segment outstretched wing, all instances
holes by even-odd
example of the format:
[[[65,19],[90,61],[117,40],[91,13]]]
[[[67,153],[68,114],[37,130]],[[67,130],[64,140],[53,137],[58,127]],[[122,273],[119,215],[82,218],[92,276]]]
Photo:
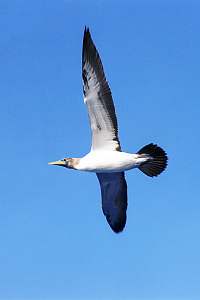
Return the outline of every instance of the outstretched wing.
[[[124,228],[126,223],[127,198],[127,184],[125,179],[124,172],[117,173],[96,173],[101,186],[102,206],[103,212],[109,224],[113,231],[117,233],[121,232]]]
[[[106,79],[100,57],[96,48],[93,42],[88,28],[85,28],[83,41],[82,60],[82,73],[83,81],[84,101],[87,105],[89,116],[92,133],[92,150],[96,150],[100,149],[103,150],[120,151],[120,143],[118,137],[118,128],[116,115],[110,88]]]

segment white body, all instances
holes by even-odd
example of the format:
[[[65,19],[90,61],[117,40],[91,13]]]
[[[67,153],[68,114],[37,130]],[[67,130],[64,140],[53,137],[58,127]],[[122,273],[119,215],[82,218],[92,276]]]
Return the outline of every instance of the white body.
[[[83,171],[95,172],[96,173],[100,172],[104,173],[109,172],[120,172],[132,169],[138,167],[139,165],[147,160],[147,158],[142,158],[137,154],[132,154],[124,152],[114,151],[92,151],[87,154],[87,155],[80,159],[79,163],[76,165],[75,169]]]

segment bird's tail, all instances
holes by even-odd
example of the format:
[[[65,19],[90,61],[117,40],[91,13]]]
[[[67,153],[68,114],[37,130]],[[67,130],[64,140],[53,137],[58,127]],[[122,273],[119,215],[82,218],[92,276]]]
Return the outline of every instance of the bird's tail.
[[[147,158],[147,161],[144,162],[140,164],[139,169],[145,174],[150,177],[157,176],[162,172],[164,171],[167,165],[168,158],[166,152],[160,147],[155,144],[152,143],[145,146],[138,151],[137,154],[142,154],[140,155]]]

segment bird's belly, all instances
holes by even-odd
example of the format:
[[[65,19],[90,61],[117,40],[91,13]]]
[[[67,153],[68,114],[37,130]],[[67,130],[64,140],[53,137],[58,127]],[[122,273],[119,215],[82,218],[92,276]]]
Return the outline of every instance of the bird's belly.
[[[80,170],[98,173],[99,172],[118,172],[122,171],[129,170],[137,166],[134,157],[135,159],[134,154],[125,153],[121,152],[108,151],[110,152],[92,152],[85,156],[85,157],[81,158],[80,162],[77,167],[78,170]]]

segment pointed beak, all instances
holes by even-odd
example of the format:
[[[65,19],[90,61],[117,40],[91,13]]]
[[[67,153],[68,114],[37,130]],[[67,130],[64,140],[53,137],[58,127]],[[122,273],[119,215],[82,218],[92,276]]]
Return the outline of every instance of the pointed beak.
[[[62,166],[66,166],[66,161],[62,160],[57,160],[59,161],[49,162],[48,165],[55,165]]]

